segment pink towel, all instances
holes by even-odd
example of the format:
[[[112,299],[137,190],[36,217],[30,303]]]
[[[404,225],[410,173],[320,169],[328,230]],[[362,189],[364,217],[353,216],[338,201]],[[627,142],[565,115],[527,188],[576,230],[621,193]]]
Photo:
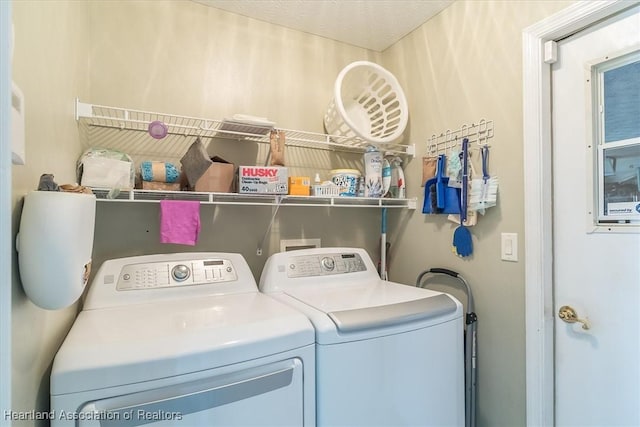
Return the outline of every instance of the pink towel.
[[[200,202],[195,201],[160,200],[160,239],[162,243],[170,243],[188,245],[194,246],[197,242],[198,236],[200,229]]]

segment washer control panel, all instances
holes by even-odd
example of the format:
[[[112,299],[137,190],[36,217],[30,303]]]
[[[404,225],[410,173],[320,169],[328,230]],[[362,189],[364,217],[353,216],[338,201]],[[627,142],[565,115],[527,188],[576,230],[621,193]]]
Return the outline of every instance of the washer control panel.
[[[208,284],[233,281],[237,280],[237,272],[229,259],[216,258],[214,259],[203,259],[187,261],[142,263],[125,265],[121,270],[118,279],[116,289],[120,291],[160,288]]]
[[[365,271],[368,269],[359,254],[355,253],[343,253],[339,254],[331,253],[326,254],[297,256],[290,258],[287,267],[287,276],[291,278],[298,277],[307,277],[331,275]]]

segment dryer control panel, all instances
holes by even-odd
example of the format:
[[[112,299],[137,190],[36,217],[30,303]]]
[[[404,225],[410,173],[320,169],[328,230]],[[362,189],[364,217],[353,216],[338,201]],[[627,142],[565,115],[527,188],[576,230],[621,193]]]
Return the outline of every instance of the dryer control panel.
[[[238,277],[231,261],[227,259],[217,258],[207,259],[189,260],[170,262],[150,262],[124,265],[119,274],[116,287],[118,291],[149,289],[181,286],[198,285],[235,281]]]
[[[287,267],[287,276],[291,278],[300,277],[306,277],[330,275],[366,271],[367,268],[359,253],[328,253],[324,254],[297,256],[290,257]]]

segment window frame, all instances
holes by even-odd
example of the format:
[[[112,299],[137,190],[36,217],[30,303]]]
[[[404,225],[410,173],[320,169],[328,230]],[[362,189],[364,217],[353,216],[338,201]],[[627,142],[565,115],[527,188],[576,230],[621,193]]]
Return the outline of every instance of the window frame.
[[[604,169],[605,155],[605,150],[629,147],[640,146],[640,137],[605,143],[604,79],[604,73],[609,71],[640,60],[640,45],[635,45],[590,62],[585,65],[587,96],[588,101],[586,114],[587,118],[587,183],[591,184],[588,193],[586,210],[587,214],[587,232],[640,232],[640,217],[636,215],[608,215],[604,210],[604,199],[605,173]]]

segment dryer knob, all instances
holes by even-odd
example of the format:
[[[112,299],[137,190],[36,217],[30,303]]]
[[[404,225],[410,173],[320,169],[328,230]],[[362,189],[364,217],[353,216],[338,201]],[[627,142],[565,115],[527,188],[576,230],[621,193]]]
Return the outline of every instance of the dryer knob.
[[[190,271],[188,267],[186,265],[180,264],[181,265],[177,265],[172,269],[171,274],[174,279],[179,282],[181,282],[187,279],[190,275]]]
[[[333,259],[329,257],[323,257],[321,261],[322,267],[326,270],[331,271],[334,269],[335,265],[335,263]]]

